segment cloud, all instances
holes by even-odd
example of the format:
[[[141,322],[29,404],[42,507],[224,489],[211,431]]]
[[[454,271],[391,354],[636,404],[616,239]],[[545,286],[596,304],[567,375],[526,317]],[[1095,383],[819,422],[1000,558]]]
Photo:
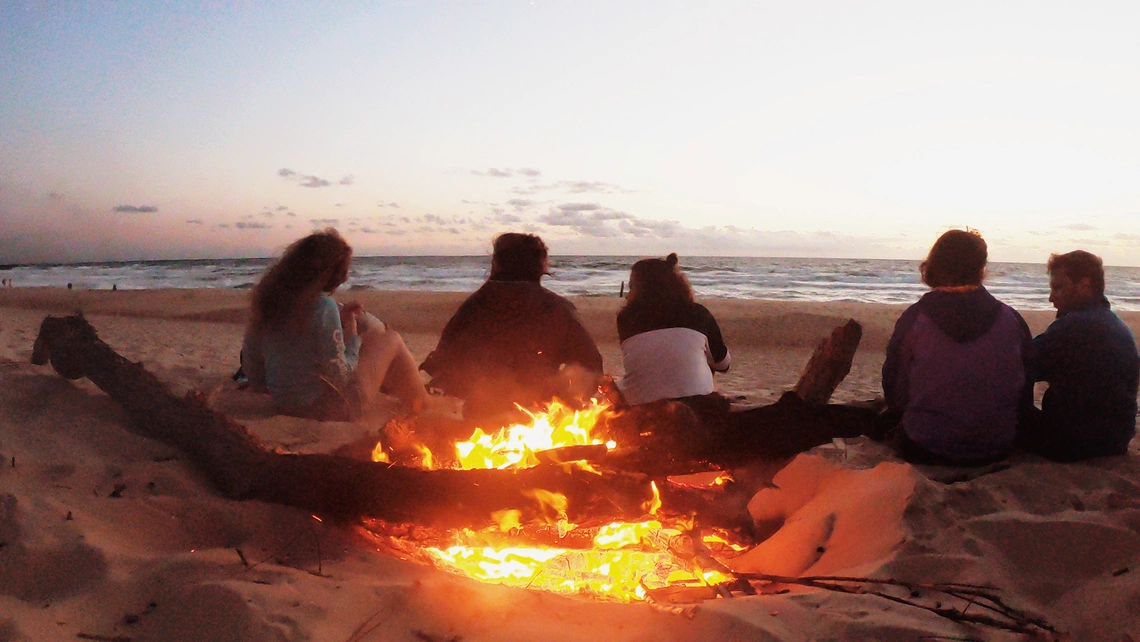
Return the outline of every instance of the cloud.
[[[275,208],[277,212],[278,211],[287,211],[289,207],[282,205],[280,205]]]
[[[541,170],[534,168],[520,168],[517,172],[521,175],[529,177],[536,177],[541,176]]]
[[[664,239],[679,236],[686,229],[677,221],[643,219],[627,213],[602,206],[597,203],[566,203],[552,208],[537,220],[549,226],[568,228],[581,235],[599,238],[619,237]]]
[[[534,204],[534,201],[527,199],[511,199],[507,201],[507,204],[511,206],[517,210],[521,210],[531,206]]]
[[[198,225],[204,225],[204,221],[200,219],[187,219],[186,222],[187,224]]]
[[[1074,223],[1070,224],[1057,226],[1061,229],[1065,229],[1077,231],[1089,231],[1096,230],[1096,227],[1085,223]]]
[[[237,229],[246,230],[267,229],[271,229],[274,227],[270,224],[257,222],[251,222],[239,221],[233,225]]]
[[[484,172],[477,170],[471,170],[471,174],[479,176],[483,176],[499,178],[505,178],[513,176],[513,171],[508,168],[503,169],[493,168],[489,168]]]
[[[640,191],[624,188],[618,185],[599,181],[590,181],[579,180],[575,181],[559,181],[552,183],[514,187],[512,192],[519,195],[532,195],[545,191],[557,191],[574,194],[596,193],[601,194],[630,194]]]
[[[297,182],[300,187],[317,188],[329,187],[334,184],[329,180],[312,175],[303,174],[288,168],[282,168],[277,171],[277,175],[288,181]],[[337,185],[348,186],[353,185],[355,178],[351,175],[347,175],[336,183]]]
[[[383,203],[385,202],[379,202],[377,207],[384,208],[389,207],[398,209],[401,207],[397,203],[393,202]]]
[[[1132,234],[1120,232],[1121,233],[1116,233],[1111,237],[1115,240],[1125,241],[1132,242],[1140,241],[1140,235],[1136,234]]]
[[[344,203],[341,203],[339,202],[334,205],[336,207],[344,207]]]
[[[113,211],[117,213],[154,213],[158,211],[157,206],[145,205],[140,206],[128,205],[120,205],[113,208]]]
[[[340,219],[328,218],[323,219],[310,219],[311,224],[316,227],[327,226],[332,227],[336,227],[340,225]]]
[[[63,195],[55,191],[47,193],[46,198],[49,200],[58,202],[64,199]]]
[[[312,188],[319,188],[331,186],[331,182],[325,179],[314,176],[304,176],[303,181],[299,184],[303,187]]]

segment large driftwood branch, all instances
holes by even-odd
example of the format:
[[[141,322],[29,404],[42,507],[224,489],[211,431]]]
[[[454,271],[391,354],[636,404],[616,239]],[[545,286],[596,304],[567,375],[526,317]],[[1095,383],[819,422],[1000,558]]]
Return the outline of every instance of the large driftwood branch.
[[[236,500],[253,499],[294,506],[326,516],[348,520],[364,517],[437,526],[478,526],[489,522],[492,511],[520,508],[528,518],[543,512],[532,491],[541,489],[566,495],[571,519],[637,519],[644,515],[643,505],[652,495],[647,475],[616,473],[602,476],[551,464],[520,470],[425,470],[321,454],[300,455],[272,452],[249,429],[212,410],[194,397],[180,398],[139,364],[130,362],[107,345],[81,315],[63,318],[45,317],[34,346],[32,363],[50,364],[67,379],[86,377],[123,407],[130,419],[129,430],[180,449],[224,496]],[[700,511],[706,524],[736,527],[748,521],[745,506],[749,492],[719,492],[711,499],[707,492],[681,488],[661,488],[665,508],[682,514]]]
[[[657,479],[664,510],[679,514],[697,514],[703,525],[748,529],[751,523],[745,506],[756,489],[771,479],[773,459],[793,456],[795,452],[773,454],[756,422],[702,423],[689,407],[677,402],[660,402],[623,411],[608,427],[622,430],[622,448],[595,461],[607,474],[598,475],[554,464],[519,470],[431,470],[382,464],[333,455],[302,455],[273,452],[241,425],[212,410],[195,397],[179,398],[144,368],[120,356],[101,339],[81,315],[63,318],[45,317],[33,351],[33,364],[50,364],[66,379],[86,377],[126,409],[133,432],[178,447],[224,496],[235,499],[256,499],[299,507],[323,515],[344,519],[365,517],[438,526],[475,526],[487,523],[492,512],[515,507],[531,517],[543,512],[532,490],[541,489],[565,495],[569,501],[569,518],[581,520],[637,519],[643,515],[642,505],[653,495],[648,482]],[[805,449],[831,440],[826,431],[836,424],[855,424],[866,419],[864,411],[833,406],[822,409],[788,400],[755,412],[752,418],[786,431],[800,431],[807,437],[798,448]],[[740,481],[712,491],[666,484],[665,476],[710,470],[747,467],[766,463],[766,471],[737,476]],[[814,359],[807,372],[820,368],[833,370],[828,359]],[[839,354],[849,364],[857,339]]]

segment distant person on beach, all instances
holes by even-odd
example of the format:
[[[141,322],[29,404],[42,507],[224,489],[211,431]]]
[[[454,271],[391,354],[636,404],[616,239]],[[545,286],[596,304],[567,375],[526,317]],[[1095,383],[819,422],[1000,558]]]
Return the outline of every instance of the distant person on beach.
[[[241,354],[242,368],[254,388],[267,389],[281,413],[323,420],[347,421],[359,417],[381,390],[395,395],[413,413],[422,409],[428,397],[413,360],[401,337],[354,301],[340,306],[330,297],[347,279],[353,250],[333,228],[304,237],[290,245],[279,260],[270,266],[253,290],[250,322],[246,330]]]
[[[1021,315],[993,297],[983,285],[988,255],[986,241],[976,231],[949,230],[937,240],[920,268],[922,279],[932,289],[900,316],[890,340],[881,376],[889,417],[899,421],[893,432],[894,442],[904,458],[915,463],[974,465],[1000,460],[1010,452],[1020,421],[1032,412],[1032,381],[1030,367],[1033,350],[1031,333]]]
[[[1056,320],[1033,341],[1037,350],[1036,379],[1050,384],[1044,396],[1041,410],[1019,435],[1018,445],[1024,449],[1058,461],[1074,461],[1101,456],[1126,454],[1129,443],[1135,434],[1138,386],[1140,382],[1140,359],[1132,332],[1114,312],[1104,294],[1105,284],[1103,264],[1100,258],[1086,251],[1078,250],[1051,256],[1046,267],[1050,276],[1050,299],[1057,311]]]
[[[676,253],[664,257],[639,260],[631,269],[627,304],[618,312],[617,323],[626,375],[618,384],[623,402],[649,413],[662,412],[664,421],[675,421],[667,402],[677,401],[690,409],[701,430],[693,437],[698,447],[718,448],[718,443],[743,444],[771,459],[790,457],[836,438],[856,437],[875,424],[875,412],[865,408],[808,404],[789,391],[776,404],[743,410],[732,410],[728,399],[716,392],[714,372],[727,372],[732,358],[717,322],[707,308],[696,302],[691,285],[679,267]]]
[[[602,370],[602,358],[592,338],[581,322],[572,303],[542,286],[539,281],[549,270],[547,247],[538,236],[519,233],[504,233],[495,238],[489,279],[461,305],[444,328],[438,344],[419,367],[432,376],[430,385],[452,395],[465,399],[464,414],[468,419],[486,418],[512,411],[515,403],[530,407],[555,397],[568,395],[570,387],[596,381]]]
[[[632,404],[646,403],[658,400],[711,394],[715,391],[714,372],[727,372],[730,366],[731,357],[715,318],[704,306],[696,302],[690,284],[678,267],[678,256],[674,252],[664,259],[653,258],[636,261],[631,270],[629,294],[625,305],[618,313],[617,324],[625,371],[619,386],[626,401]]]

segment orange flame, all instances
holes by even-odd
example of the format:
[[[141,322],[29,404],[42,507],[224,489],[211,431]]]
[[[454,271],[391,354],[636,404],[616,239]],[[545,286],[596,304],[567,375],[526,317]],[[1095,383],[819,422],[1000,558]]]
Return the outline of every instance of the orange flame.
[[[388,453],[383,448],[382,442],[378,441],[375,446],[371,454],[372,461],[378,463],[390,463],[390,459]]]
[[[530,416],[529,424],[516,424],[502,428],[494,434],[487,433],[477,427],[469,440],[455,443],[457,458],[462,469],[495,469],[532,467],[539,464],[535,452],[570,446],[593,445],[604,443],[590,434],[599,416],[611,407],[594,399],[591,406],[583,410],[573,410],[555,399],[544,413],[534,413],[518,407]],[[612,441],[606,444],[610,448],[615,447]]]

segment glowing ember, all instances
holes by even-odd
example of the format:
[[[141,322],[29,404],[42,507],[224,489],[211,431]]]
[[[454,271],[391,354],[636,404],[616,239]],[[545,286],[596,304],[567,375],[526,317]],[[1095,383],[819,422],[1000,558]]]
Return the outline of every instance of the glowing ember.
[[[609,409],[609,405],[595,401],[591,406],[583,410],[574,410],[555,400],[545,413],[533,413],[519,407],[530,416],[530,424],[516,424],[502,428],[494,434],[485,433],[481,428],[476,428],[469,440],[455,443],[457,458],[462,469],[497,469],[534,466],[539,463],[535,452],[571,446],[600,445],[603,441],[590,435],[599,416]],[[606,444],[613,449],[613,441]]]
[[[585,594],[627,602],[646,599],[647,591],[673,585],[711,585],[732,579],[720,572],[685,562],[670,552],[670,541],[683,535],[681,531],[663,527],[657,520],[630,524],[613,523],[598,530],[591,549],[578,549],[547,547],[515,547],[499,548],[458,545],[444,549],[432,548],[425,549],[441,567],[477,580],[514,586],[540,589],[565,594]]]

